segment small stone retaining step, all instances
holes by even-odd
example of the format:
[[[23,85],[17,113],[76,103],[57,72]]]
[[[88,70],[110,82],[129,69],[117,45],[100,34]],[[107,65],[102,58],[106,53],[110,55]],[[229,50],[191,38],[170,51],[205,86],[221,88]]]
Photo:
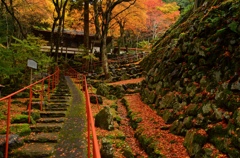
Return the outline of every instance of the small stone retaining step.
[[[65,119],[64,117],[61,117],[57,118],[41,118],[37,120],[37,123],[62,123],[66,120]]]
[[[35,142],[36,144],[36,142],[41,143],[47,143],[47,142],[51,143],[49,142],[53,143],[57,143],[58,139],[58,133],[34,133],[30,135],[25,137],[24,140],[24,142],[29,143]]]
[[[53,155],[56,143],[26,143],[25,145],[19,148],[14,150],[10,153],[9,157],[14,158],[48,158],[52,155]]]
[[[38,123],[34,125],[31,125],[30,127],[32,132],[37,132],[35,133],[44,132],[46,133],[51,132],[59,132],[61,129],[63,125],[62,123],[50,123],[52,124],[48,123]]]
[[[50,97],[50,101],[53,99],[65,100],[69,100],[70,97],[69,96],[65,96],[59,95],[60,96],[56,95],[53,95]]]
[[[51,99],[49,100],[48,101],[48,102],[53,103],[65,103],[69,101],[69,99]]]
[[[40,117],[43,118],[48,118],[46,117],[50,118],[63,117],[67,116],[66,115],[66,112],[64,111],[41,111],[40,113]]]
[[[65,103],[48,103],[47,105],[46,103],[46,108],[66,108],[71,105],[68,105],[70,104]]]
[[[51,97],[54,96],[60,96],[67,97],[71,97],[71,94],[69,93],[63,94],[65,93],[60,93],[54,92],[56,93],[51,93]]]
[[[70,91],[67,89],[56,89],[58,90],[54,93],[57,94],[62,94],[62,95],[66,94],[70,94]]]
[[[57,108],[53,107],[49,107],[44,109],[46,111],[67,111],[67,108]]]

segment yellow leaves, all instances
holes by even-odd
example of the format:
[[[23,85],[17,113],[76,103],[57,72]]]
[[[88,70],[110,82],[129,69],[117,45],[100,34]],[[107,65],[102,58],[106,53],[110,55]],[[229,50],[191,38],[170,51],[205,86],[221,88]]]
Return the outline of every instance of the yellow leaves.
[[[169,14],[179,10],[179,7],[176,2],[172,2],[174,3],[167,3],[161,6],[157,7],[158,11],[159,10],[165,14]]]
[[[15,2],[14,5],[15,12],[19,13],[17,14],[16,14],[20,20],[28,25],[34,24],[42,22],[46,22],[50,23],[52,22],[52,18],[53,6],[50,0],[33,0],[35,1],[29,0],[20,0],[18,1],[13,1]]]

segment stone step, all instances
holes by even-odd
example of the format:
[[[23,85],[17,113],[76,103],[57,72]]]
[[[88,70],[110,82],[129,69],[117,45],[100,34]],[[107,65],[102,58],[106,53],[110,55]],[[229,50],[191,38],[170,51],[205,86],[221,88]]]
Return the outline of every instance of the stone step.
[[[71,91],[67,89],[63,90],[61,89],[57,89],[53,92],[55,92],[55,94],[60,94],[64,95],[65,94],[69,94],[70,92]]]
[[[69,93],[65,93],[57,92],[53,93],[55,92],[51,93],[51,96],[67,96],[65,97],[70,96],[72,95]]]
[[[46,111],[67,111],[67,108],[61,107],[63,108],[59,107],[61,108],[53,107],[49,107],[44,109]]]
[[[26,143],[25,145],[20,148],[18,148],[14,150],[10,153],[9,157],[14,158],[47,158],[54,154],[55,148],[56,143]]]
[[[69,100],[70,97],[68,96],[56,95],[52,95],[51,97],[50,95],[50,100],[53,99],[53,100],[57,99],[62,100]]]
[[[69,99],[51,99],[47,101],[51,103],[57,103],[55,102],[60,103],[65,103],[69,101]]]
[[[52,132],[59,132],[61,129],[63,124],[61,123],[50,123],[52,124],[48,123],[38,123],[34,125],[31,125],[30,127],[32,132],[40,133],[41,132],[47,133]]]
[[[66,83],[62,83],[58,85],[57,88],[58,89],[69,89]]]
[[[70,106],[69,104],[63,103],[49,103],[44,107],[49,108],[66,108]]]
[[[61,117],[65,117],[66,116],[66,112],[64,111],[41,111],[40,113],[40,117],[43,118],[52,118]]]
[[[53,143],[57,143],[58,141],[58,134],[60,133],[55,133],[55,132],[53,133],[32,133],[32,134],[25,137],[24,138],[24,142],[29,143],[35,142],[35,143],[39,142],[37,143],[44,143],[48,142]]]
[[[65,119],[64,117],[60,117],[56,118],[41,118],[37,120],[37,123],[62,123],[66,120]]]
[[[69,89],[65,89],[57,88],[55,91],[55,93],[59,94],[60,93],[69,93],[71,91]]]

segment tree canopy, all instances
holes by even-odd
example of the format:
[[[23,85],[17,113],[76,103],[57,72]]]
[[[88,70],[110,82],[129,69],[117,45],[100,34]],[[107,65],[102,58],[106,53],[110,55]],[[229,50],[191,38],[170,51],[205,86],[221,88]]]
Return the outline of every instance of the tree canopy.
[[[145,43],[146,44],[158,38],[178,17],[178,7],[175,2],[156,0],[60,0],[8,0],[10,1],[1,0],[0,11],[1,12],[0,19],[0,47],[1,51],[0,55],[6,60],[0,62],[0,68],[3,76],[1,80],[15,74],[21,73],[25,70],[25,66],[19,66],[15,69],[13,65],[19,64],[28,58],[33,57],[41,63],[46,59],[47,62],[51,61],[45,54],[41,54],[38,40],[33,36],[29,36],[32,32],[33,27],[44,30],[52,30],[52,34],[56,28],[58,33],[57,39],[50,41],[52,47],[56,45],[56,51],[61,44],[62,32],[65,29],[83,31],[88,27],[90,34],[95,34],[97,38],[101,41],[101,47],[102,61],[107,61],[106,55],[109,51],[111,47],[117,46],[132,47],[137,47]],[[112,36],[118,40],[117,45],[106,46],[106,36]],[[84,27],[84,12],[86,21],[86,11],[84,11],[84,5],[88,9],[89,23]],[[108,72],[108,68],[107,64],[103,62],[103,67],[107,75]],[[58,61],[58,57],[55,52],[55,61]]]

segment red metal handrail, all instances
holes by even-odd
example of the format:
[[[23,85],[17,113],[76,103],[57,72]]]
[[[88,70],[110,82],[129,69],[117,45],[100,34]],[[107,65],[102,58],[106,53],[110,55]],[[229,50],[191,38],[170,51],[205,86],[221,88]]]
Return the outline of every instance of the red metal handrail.
[[[90,134],[92,130],[92,135],[93,149],[92,147],[93,154],[93,158],[101,158],[99,145],[98,142],[97,138],[96,133],[94,122],[94,118],[93,118],[89,95],[87,82],[86,77],[85,75],[82,75],[82,86],[83,86],[82,90],[85,91],[86,106],[87,120],[88,138],[88,158],[90,158],[91,154],[90,152],[91,148],[90,143]],[[65,73],[75,78],[79,78],[79,77],[81,74],[74,69],[70,67],[67,73]]]
[[[35,82],[35,83],[29,85],[7,96],[0,98],[0,101],[8,100],[8,106],[7,121],[6,138],[5,154],[5,158],[8,158],[9,139],[10,127],[10,118],[11,100],[12,96],[13,96],[27,89],[30,89],[29,99],[28,112],[28,123],[30,123],[31,110],[32,98],[32,87],[37,84],[40,83],[42,84],[41,88],[41,94],[43,94],[43,85],[44,81],[48,79],[48,98],[50,98],[50,80],[52,76],[52,91],[54,88],[56,83],[57,85],[59,81],[59,77],[60,71],[58,67],[57,67],[55,72],[53,74],[46,77],[40,80]],[[42,110],[42,107],[43,97],[42,95],[41,101],[41,105],[40,110]]]

